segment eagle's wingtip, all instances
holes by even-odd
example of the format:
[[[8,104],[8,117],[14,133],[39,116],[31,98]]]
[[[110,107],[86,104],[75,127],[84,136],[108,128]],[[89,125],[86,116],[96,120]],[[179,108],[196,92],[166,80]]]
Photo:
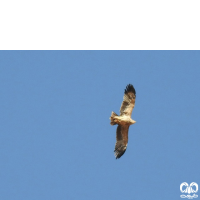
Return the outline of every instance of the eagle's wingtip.
[[[128,84],[126,87],[125,92],[125,94],[129,92],[133,92],[136,96],[136,93],[135,89],[132,84]]]

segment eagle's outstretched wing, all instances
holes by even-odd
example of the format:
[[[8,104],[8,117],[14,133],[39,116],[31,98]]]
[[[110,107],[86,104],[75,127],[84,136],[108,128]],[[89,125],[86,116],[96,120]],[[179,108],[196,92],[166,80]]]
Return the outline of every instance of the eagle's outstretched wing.
[[[129,125],[118,125],[116,133],[116,138],[115,151],[114,149],[116,159],[120,158],[125,152],[127,147],[128,139],[128,133]]]
[[[136,92],[133,86],[134,85],[128,84],[130,85],[127,85],[125,90],[122,104],[120,110],[120,115],[127,115],[131,117],[132,111],[135,105]]]

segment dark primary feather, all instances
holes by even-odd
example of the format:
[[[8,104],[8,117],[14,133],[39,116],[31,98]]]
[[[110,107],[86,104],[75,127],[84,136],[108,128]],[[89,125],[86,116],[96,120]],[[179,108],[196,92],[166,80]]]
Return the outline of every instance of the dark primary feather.
[[[127,115],[131,117],[132,111],[135,105],[136,92],[134,87],[132,87],[134,86],[130,84],[128,85],[127,85],[125,90],[122,104],[120,110],[120,115]]]
[[[126,94],[130,92],[134,93],[136,97],[136,92],[134,87],[132,86],[134,85],[128,84],[126,87],[124,94],[125,93]]]
[[[116,141],[115,148],[114,152],[115,152],[116,159],[120,158],[125,152],[127,147],[128,139],[128,133],[129,125],[118,125],[116,133]]]

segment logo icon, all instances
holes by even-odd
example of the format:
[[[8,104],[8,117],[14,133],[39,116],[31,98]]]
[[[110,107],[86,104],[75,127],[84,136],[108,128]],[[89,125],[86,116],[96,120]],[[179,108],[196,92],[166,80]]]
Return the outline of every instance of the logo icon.
[[[198,191],[198,184],[194,182],[193,181],[190,185],[186,182],[184,182],[180,184],[180,191],[183,193],[188,193],[188,195],[180,195],[181,198],[186,198],[191,199],[196,198],[199,196],[195,194],[191,195],[190,194],[199,192]]]

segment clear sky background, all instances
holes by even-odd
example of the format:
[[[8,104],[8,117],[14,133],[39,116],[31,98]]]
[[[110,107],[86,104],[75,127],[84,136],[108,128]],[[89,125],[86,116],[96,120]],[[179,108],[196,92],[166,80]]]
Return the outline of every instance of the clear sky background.
[[[162,200],[174,200],[181,199],[180,184],[184,182],[196,182],[200,185],[200,161],[199,157],[200,145],[200,51],[194,51],[0,51],[0,58],[0,163],[0,199],[5,200],[106,200],[145,200],[149,199]],[[114,153],[116,126],[111,126],[109,119],[112,110],[119,113],[125,87],[129,83],[133,84],[136,90],[136,104],[131,117],[138,122],[129,128],[129,141],[127,150],[121,158],[116,161]]]

